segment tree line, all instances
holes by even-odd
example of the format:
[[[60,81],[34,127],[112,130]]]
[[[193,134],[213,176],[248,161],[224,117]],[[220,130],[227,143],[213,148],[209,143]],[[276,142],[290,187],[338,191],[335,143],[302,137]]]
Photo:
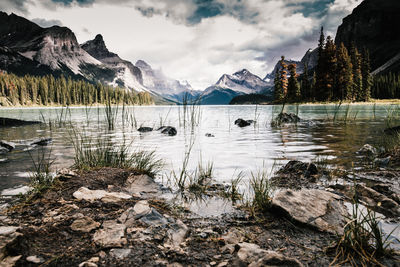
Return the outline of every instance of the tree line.
[[[43,77],[27,75],[21,77],[4,71],[0,71],[0,106],[31,105],[61,105],[65,106],[70,105],[80,105],[103,104],[110,102],[113,104],[133,104],[137,105],[154,104],[153,100],[150,94],[146,92],[142,92],[138,93],[119,88],[115,88],[98,83],[94,84],[81,80],[74,80],[69,77],[60,76],[58,79],[51,75],[41,76]]]
[[[367,49],[363,49],[361,53],[353,44],[348,51],[342,42],[338,47],[329,35],[326,39],[322,27],[318,45],[318,59],[316,67],[311,72],[306,64],[304,67],[304,72],[300,80],[296,70],[296,64],[287,64],[283,55],[280,61],[280,65],[275,74],[274,87],[275,85],[275,102],[279,103],[288,102],[294,102],[319,101],[323,102],[336,101],[369,101],[371,97],[371,92],[374,82],[371,74],[369,53]],[[373,90],[375,98],[376,90]]]

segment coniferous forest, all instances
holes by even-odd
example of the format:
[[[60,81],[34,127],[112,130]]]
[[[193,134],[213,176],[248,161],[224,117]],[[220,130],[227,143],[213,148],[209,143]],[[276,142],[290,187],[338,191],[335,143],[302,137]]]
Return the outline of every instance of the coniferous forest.
[[[400,98],[400,75],[391,73],[387,74],[373,75],[371,73],[369,53],[367,49],[360,50],[353,45],[348,49],[342,43],[337,47],[332,39],[329,35],[326,39],[322,27],[318,45],[318,59],[316,67],[310,70],[306,64],[304,67],[304,72],[301,76],[296,73],[296,64],[287,64],[283,55],[279,63],[280,65],[275,74],[274,87],[274,93],[275,103],[315,102],[348,101],[353,102],[368,101],[372,98],[377,99],[387,99]]]
[[[104,104],[109,101],[113,104],[133,104],[138,105],[153,104],[153,100],[149,93],[145,92],[138,93],[119,88],[115,88],[98,83],[94,84],[81,80],[74,80],[69,77],[67,79],[63,76],[56,78],[52,75],[42,76],[44,77],[26,75],[22,77],[4,72],[0,72],[0,106],[31,105],[61,105],[65,106],[70,105],[81,105]]]

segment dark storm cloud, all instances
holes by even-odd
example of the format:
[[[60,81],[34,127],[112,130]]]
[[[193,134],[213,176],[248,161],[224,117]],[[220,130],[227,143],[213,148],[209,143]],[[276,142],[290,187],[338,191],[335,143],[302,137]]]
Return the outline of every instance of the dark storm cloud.
[[[200,22],[204,18],[208,18],[217,16],[223,14],[225,6],[221,3],[219,3],[213,0],[195,0],[194,3],[196,7],[195,11],[191,16],[187,18],[187,21],[191,24],[195,24]]]
[[[62,22],[59,20],[48,20],[41,18],[35,18],[31,20],[40,26],[45,28],[50,27],[55,25],[59,26],[63,26]]]
[[[28,11],[26,7],[26,4],[27,0],[0,0],[0,10],[9,12],[10,11],[20,11],[26,14]]]

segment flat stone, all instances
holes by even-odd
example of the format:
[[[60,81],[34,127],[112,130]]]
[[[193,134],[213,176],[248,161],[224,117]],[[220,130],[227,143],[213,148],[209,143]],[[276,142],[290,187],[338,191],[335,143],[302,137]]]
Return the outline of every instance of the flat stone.
[[[143,201],[138,201],[133,208],[133,211],[135,216],[139,216],[147,214],[151,211],[151,208],[146,200],[141,200]]]
[[[303,266],[298,260],[284,256],[284,255],[274,251],[261,249],[257,244],[243,242],[236,245],[240,248],[237,253],[237,257],[243,262],[249,264],[248,266],[254,267],[269,266]]]
[[[80,267],[97,267],[98,265],[92,262],[86,261],[81,263],[77,266]]]
[[[2,190],[1,195],[6,196],[16,196],[20,194],[25,194],[31,190],[32,188],[28,186],[22,186],[15,188],[11,188]]]
[[[311,226],[320,230],[340,235],[343,234],[343,228],[346,222],[346,218],[348,214],[347,210],[342,201],[340,196],[323,190],[311,189],[304,189],[297,191],[286,189],[288,190],[283,190],[276,193],[272,201],[272,205],[276,208],[283,210],[291,218],[301,223]]]
[[[38,264],[44,261],[43,260],[43,259],[35,255],[31,256],[28,256],[26,259],[26,261]]]
[[[104,223],[103,221],[102,229],[97,230],[94,234],[93,239],[96,244],[101,246],[105,248],[110,247],[121,247],[127,243],[127,241],[125,237],[124,239],[126,227],[124,224],[119,224],[115,221],[105,221]]]
[[[75,192],[73,194],[74,197],[79,200],[84,200],[92,202],[96,200],[100,200],[104,202],[116,202],[132,198],[133,197],[129,195],[121,192],[108,192],[104,190],[91,190],[85,187],[81,187]]]
[[[18,255],[20,256],[9,256],[4,259],[0,262],[0,267],[13,267],[16,263],[22,256],[23,255]]]
[[[16,232],[19,228],[20,227],[8,226],[0,226],[0,235],[7,236],[12,234]]]
[[[151,207],[151,211],[140,218],[140,221],[148,225],[153,226],[159,226],[166,225],[169,223],[168,220],[155,209]]]
[[[92,218],[85,216],[86,217],[79,218],[74,221],[71,225],[71,229],[75,231],[88,232],[89,232],[99,227],[100,225],[101,224],[97,222],[92,219]]]
[[[131,254],[132,250],[130,249],[111,249],[110,252],[110,256],[111,254],[114,258],[121,259],[121,260],[127,257]]]
[[[171,228],[167,231],[168,241],[166,242],[173,246],[178,246],[183,242],[185,241],[185,238],[188,232],[188,228],[181,220],[177,220],[175,223],[170,225]]]
[[[131,194],[136,195],[140,197],[146,198],[151,197],[157,194],[161,193],[160,185],[155,182],[154,179],[147,175],[130,175],[127,179],[125,184],[125,188],[124,189],[128,191]]]

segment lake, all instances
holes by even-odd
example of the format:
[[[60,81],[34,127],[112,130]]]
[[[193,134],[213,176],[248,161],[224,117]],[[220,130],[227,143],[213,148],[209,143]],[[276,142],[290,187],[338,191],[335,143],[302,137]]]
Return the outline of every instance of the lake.
[[[205,165],[210,161],[214,168],[214,179],[220,183],[227,182],[241,170],[248,175],[258,170],[275,168],[293,159],[305,161],[321,160],[347,168],[359,168],[361,160],[355,152],[365,144],[379,145],[382,140],[382,134],[387,125],[385,119],[394,109],[394,105],[364,105],[356,104],[349,107],[345,104],[341,106],[334,119],[338,105],[317,105],[287,106],[285,111],[297,113],[306,122],[278,127],[271,127],[270,123],[273,117],[281,111],[282,106],[206,106],[190,107],[186,111],[186,117],[182,106],[142,106],[114,108],[116,123],[115,130],[107,131],[104,107],[44,108],[0,108],[0,116],[28,120],[52,121],[51,127],[46,124],[7,128],[0,128],[0,140],[12,141],[18,145],[13,152],[0,155],[0,190],[17,186],[28,182],[33,163],[41,153],[41,148],[28,146],[36,138],[49,137],[53,138],[53,144],[44,148],[55,161],[54,170],[73,165],[74,152],[71,142],[71,126],[67,123],[56,123],[55,121],[71,122],[73,127],[94,136],[108,138],[117,144],[124,142],[134,150],[154,150],[159,158],[163,159],[165,163],[164,172],[157,178],[165,182],[173,170],[179,171],[185,154],[191,145],[189,169],[194,170],[201,161]],[[174,136],[167,136],[157,131],[146,133],[139,133],[135,127],[148,126],[156,129],[161,125],[169,125],[177,128],[178,134]],[[242,128],[233,124],[237,118],[256,120],[255,124]],[[210,133],[215,137],[206,137]],[[194,114],[194,119],[189,118]],[[347,122],[343,121],[346,116]]]

